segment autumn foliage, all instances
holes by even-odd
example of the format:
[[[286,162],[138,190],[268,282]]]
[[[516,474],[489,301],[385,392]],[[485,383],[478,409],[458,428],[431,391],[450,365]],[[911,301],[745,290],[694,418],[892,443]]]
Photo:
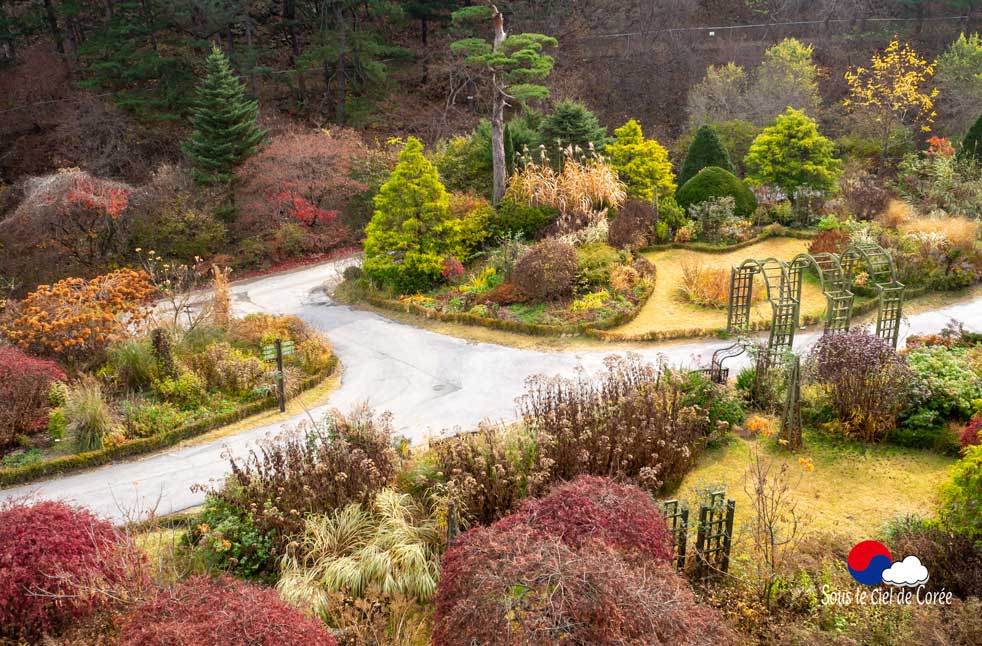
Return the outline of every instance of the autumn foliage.
[[[96,518],[90,512],[58,502],[44,501],[31,506],[21,501],[0,505],[0,638],[36,640],[43,634],[52,633],[106,605],[110,597],[121,598],[141,580],[138,567],[132,567],[141,561],[125,538],[107,522]]]
[[[226,576],[217,577],[197,576],[186,580],[176,587],[162,592],[155,598],[134,608],[122,627],[119,642],[120,646],[279,646],[289,644],[302,644],[308,646],[336,646],[336,642],[323,623],[307,616],[283,602],[275,591]]]
[[[0,347],[0,399],[3,403],[0,407],[0,450],[16,442],[18,435],[29,435],[44,427],[49,408],[48,393],[52,383],[66,378],[64,373],[55,362],[30,356],[14,347]]]
[[[52,285],[42,285],[17,305],[9,319],[0,329],[11,342],[34,354],[57,357],[72,363],[83,363],[104,351],[109,344],[126,334],[128,328],[140,323],[148,314],[146,304],[154,292],[146,272],[121,269],[89,280],[81,278],[67,278]]]
[[[609,479],[583,475],[572,481],[554,486],[545,498],[527,500],[517,512],[501,520],[496,526],[503,529],[519,525],[525,525],[560,539],[575,550],[591,540],[596,540],[627,557],[635,557],[652,562],[669,563],[672,556],[671,536],[658,506],[650,494],[632,485],[619,484]]]
[[[715,611],[698,603],[685,580],[668,567],[660,565],[632,565],[598,541],[588,541],[575,550],[561,540],[520,524],[507,528],[477,528],[462,535],[446,553],[436,600],[432,645],[441,646],[480,644],[597,644],[735,644],[733,635]]]

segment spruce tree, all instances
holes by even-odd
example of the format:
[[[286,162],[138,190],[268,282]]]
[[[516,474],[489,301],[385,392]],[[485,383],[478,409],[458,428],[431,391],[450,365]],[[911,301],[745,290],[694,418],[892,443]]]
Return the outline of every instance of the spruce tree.
[[[564,148],[571,145],[585,151],[592,145],[598,151],[604,148],[608,140],[605,127],[601,126],[597,117],[582,103],[566,99],[557,103],[551,115],[545,119],[542,125],[542,142],[554,153],[560,152]]]
[[[981,114],[968,131],[964,139],[958,156],[965,159],[972,159],[978,162],[982,163],[982,116]]]
[[[233,170],[254,153],[267,133],[257,125],[257,102],[247,97],[244,84],[234,73],[226,56],[217,46],[214,46],[206,62],[207,75],[198,87],[195,105],[192,114],[193,132],[182,144],[182,150],[193,166],[196,179],[205,185],[231,182]]]
[[[694,177],[704,168],[715,166],[723,169],[731,173],[735,173],[730,157],[715,128],[709,125],[703,125],[698,130],[687,151],[678,179],[678,184],[681,186]]]
[[[644,138],[640,123],[633,119],[614,131],[615,140],[607,146],[605,151],[618,175],[627,187],[628,195],[651,202],[657,198],[662,199],[672,196],[676,190],[675,179],[667,152],[656,140]]]

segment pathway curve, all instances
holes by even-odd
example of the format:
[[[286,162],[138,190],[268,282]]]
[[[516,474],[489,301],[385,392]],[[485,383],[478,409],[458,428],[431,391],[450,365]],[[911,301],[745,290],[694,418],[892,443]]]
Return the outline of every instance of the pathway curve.
[[[333,302],[323,292],[323,284],[339,279],[340,271],[354,260],[346,259],[234,284],[232,291],[236,313],[264,312],[296,314],[328,336],[343,366],[342,383],[329,399],[329,405],[344,410],[363,400],[376,409],[391,411],[397,430],[416,442],[428,436],[470,428],[483,419],[507,420],[515,417],[514,399],[523,391],[525,378],[537,374],[570,374],[579,367],[594,372],[601,367],[603,358],[619,350],[615,345],[608,350],[574,351],[537,351],[469,341],[424,330]],[[282,422],[203,444],[165,451],[136,460],[0,491],[0,499],[33,494],[46,498],[64,499],[84,504],[96,512],[118,520],[143,517],[151,508],[164,515],[201,504],[204,494],[190,490],[192,485],[219,479],[227,472],[226,451],[241,456],[259,439],[282,429]],[[952,317],[982,332],[982,297],[930,312],[913,315],[903,325],[901,336],[939,331]],[[723,344],[717,339],[654,345],[635,351],[649,361],[662,356],[672,363],[706,363],[711,352]],[[815,342],[817,333],[799,334],[794,346],[800,350]],[[296,415],[286,423],[294,424],[306,415]],[[311,411],[315,417],[328,406]]]

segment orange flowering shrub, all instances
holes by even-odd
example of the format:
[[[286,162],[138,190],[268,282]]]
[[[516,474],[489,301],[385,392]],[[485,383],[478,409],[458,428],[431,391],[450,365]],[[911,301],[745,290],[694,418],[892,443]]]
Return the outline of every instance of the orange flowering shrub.
[[[149,314],[147,304],[154,291],[146,272],[122,269],[88,280],[81,278],[67,278],[52,285],[42,285],[18,304],[9,319],[0,329],[11,342],[34,354],[54,356],[74,364],[81,363],[105,350],[110,343],[126,335],[128,330],[142,322]]]

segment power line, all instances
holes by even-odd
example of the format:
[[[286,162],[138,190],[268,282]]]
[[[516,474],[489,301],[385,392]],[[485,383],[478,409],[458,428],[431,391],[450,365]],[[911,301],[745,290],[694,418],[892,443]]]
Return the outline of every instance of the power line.
[[[745,25],[714,26],[700,27],[679,27],[640,31],[593,35],[580,38],[581,40],[604,39],[661,34],[692,32],[705,32],[732,31],[787,26],[825,25],[833,23],[874,22],[931,22],[938,21],[965,20],[969,16],[961,15],[959,16],[945,16],[920,18],[906,18],[874,17],[862,19],[836,18],[821,20],[795,21],[760,23]]]

